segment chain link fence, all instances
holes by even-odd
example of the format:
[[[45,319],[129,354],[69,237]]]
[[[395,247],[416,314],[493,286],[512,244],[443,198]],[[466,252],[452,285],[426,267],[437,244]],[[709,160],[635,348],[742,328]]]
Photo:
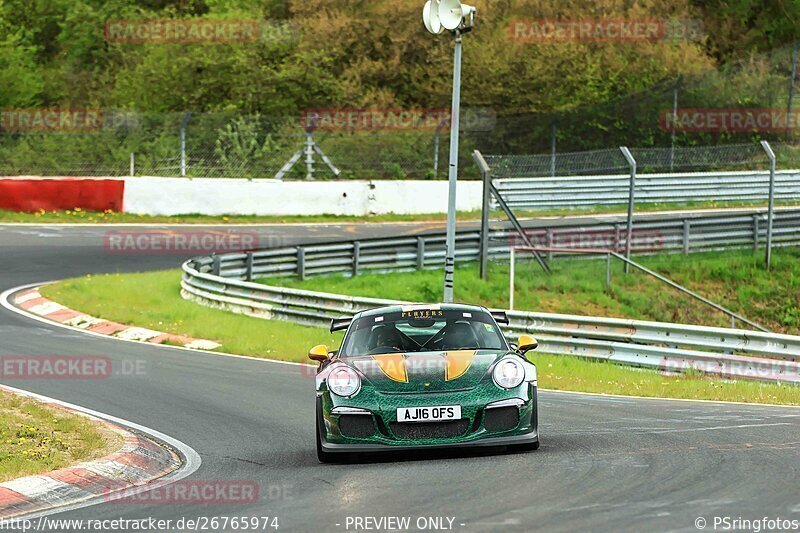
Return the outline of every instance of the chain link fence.
[[[614,174],[625,170],[628,165],[614,145],[638,146],[633,151],[642,172],[665,172],[763,168],[764,156],[755,141],[765,139],[774,145],[778,168],[800,168],[797,144],[800,139],[800,91],[796,90],[796,52],[789,46],[718,69],[670,80],[625,96],[551,112],[534,113],[465,106],[461,113],[459,178],[479,179],[470,156],[475,149],[487,154],[539,154],[508,156],[493,170],[513,176],[554,176]],[[256,179],[272,178],[300,151],[300,156],[285,179],[304,179],[309,173],[305,113],[289,116],[243,115],[229,112],[185,113],[142,113],[120,110],[98,110],[101,119],[94,128],[46,127],[8,128],[9,119],[20,119],[27,110],[0,110],[0,175],[147,176],[175,176]],[[446,179],[450,129],[428,122],[421,126],[394,128],[321,128],[313,131],[313,140],[345,179]],[[315,180],[337,177],[315,152],[311,166]]]

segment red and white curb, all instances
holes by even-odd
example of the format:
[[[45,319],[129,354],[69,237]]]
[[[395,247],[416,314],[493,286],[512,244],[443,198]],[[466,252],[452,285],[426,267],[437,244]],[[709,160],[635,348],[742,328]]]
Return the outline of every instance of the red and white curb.
[[[97,460],[85,462],[44,474],[24,477],[0,483],[0,518],[11,518],[69,507],[94,500],[108,501],[129,495],[133,491],[179,470],[184,462],[176,451],[156,441],[127,430],[121,426],[98,417],[78,407],[6,386],[0,385],[2,389],[11,393],[26,396],[47,404],[91,419],[103,424],[123,439],[124,445],[115,452]]]
[[[96,334],[109,336],[127,340],[146,342],[157,344],[166,344],[179,345],[187,348],[203,350],[212,350],[222,345],[213,341],[176,335],[139,327],[130,326],[94,317],[68,308],[41,295],[38,287],[18,293],[14,299],[14,303],[25,311],[57,323],[91,332]]]

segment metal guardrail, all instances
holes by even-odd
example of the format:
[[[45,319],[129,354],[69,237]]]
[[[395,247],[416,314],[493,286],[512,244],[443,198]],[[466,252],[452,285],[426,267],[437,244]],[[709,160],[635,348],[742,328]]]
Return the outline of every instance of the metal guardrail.
[[[440,266],[444,261],[444,235],[429,235],[418,237],[381,239],[285,248],[196,258],[183,264],[182,296],[204,305],[259,317],[284,319],[307,325],[328,326],[330,319],[372,307],[401,303],[397,301],[340,295],[265,285],[249,281],[258,277],[285,275],[305,276],[347,272],[356,274],[366,269],[389,271],[407,270]],[[624,364],[678,372],[693,368],[721,376],[800,384],[800,337],[743,330],[630,320],[514,311],[509,311],[510,324],[505,329],[507,335],[530,333],[536,335],[544,352],[602,359]],[[461,260],[476,260],[479,255],[479,235],[476,231],[459,234],[457,241],[457,257]],[[491,247],[494,257],[508,256],[508,245]],[[789,241],[800,242],[800,226],[797,226]],[[509,238],[513,233],[500,231],[493,236],[497,239]],[[737,235],[730,235],[730,246],[741,244]],[[788,212],[786,220],[796,220],[800,213]],[[694,218],[711,227],[709,220]],[[784,227],[784,238],[789,234],[789,227]],[[725,231],[717,228],[714,233]]]
[[[610,175],[522,178],[494,178],[493,182],[508,205],[513,209],[538,209],[623,204],[628,204],[630,181],[629,175]],[[679,203],[713,201],[766,201],[768,197],[770,176],[768,171],[638,174],[636,178],[636,203]],[[800,170],[785,170],[775,172],[775,198],[779,201],[800,200]],[[492,200],[492,208],[497,208],[497,200]]]
[[[627,266],[631,266],[683,293],[694,299],[719,311],[731,318],[731,327],[735,329],[735,321],[737,320],[757,330],[769,333],[769,330],[753,322],[675,282],[622,255],[606,249],[587,249],[515,247],[511,249],[512,254],[511,259],[513,264],[515,252],[555,252],[567,254],[596,255],[606,256],[606,290],[610,291],[611,275],[611,257],[615,258]],[[513,310],[514,273],[514,269],[510,268],[510,290],[512,294],[509,305]]]

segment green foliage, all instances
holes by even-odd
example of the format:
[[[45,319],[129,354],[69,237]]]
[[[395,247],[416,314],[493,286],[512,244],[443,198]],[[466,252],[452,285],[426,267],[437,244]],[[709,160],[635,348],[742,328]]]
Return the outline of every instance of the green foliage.
[[[551,265],[553,273],[545,275],[532,259],[520,258],[516,263],[515,286],[515,304],[518,309],[566,314],[616,317],[726,327],[731,327],[728,316],[638,271],[625,275],[619,261],[612,264],[611,293],[605,292],[605,260],[557,259]],[[765,270],[763,251],[733,250],[686,255],[672,254],[638,257],[637,261],[680,284],[773,331],[796,334],[800,325],[800,247],[784,247],[773,250],[772,271]],[[419,302],[440,301],[442,286],[441,269],[388,274],[369,273],[352,278],[341,276],[314,277],[302,282],[293,278],[271,278],[263,281],[270,284],[345,294]],[[481,281],[476,264],[461,265],[456,269],[455,300],[485,305],[490,308],[508,308],[508,263],[491,264],[488,281]]]
[[[0,0],[0,108],[53,107],[129,110],[141,113],[215,113],[254,117],[299,117],[303,109],[326,107],[375,108],[444,108],[450,101],[451,39],[427,35],[420,21],[421,2],[386,2],[307,0]],[[488,152],[546,152],[550,147],[550,125],[558,124],[558,151],[577,151],[615,144],[656,145],[668,142],[670,134],[657,126],[661,113],[670,106],[676,80],[682,75],[680,107],[784,107],[788,92],[789,45],[800,36],[800,3],[789,0],[773,0],[760,4],[747,1],[645,0],[634,3],[623,0],[476,0],[479,15],[476,29],[464,39],[462,104],[492,108],[499,120],[490,132],[463,132],[461,168],[474,172],[469,152],[476,147]],[[510,22],[517,19],[644,19],[701,21],[706,31],[697,39],[619,42],[519,43],[511,39]],[[432,131],[417,136],[391,132],[383,136],[342,134],[327,139],[325,149],[337,165],[360,178],[431,177]],[[255,21],[262,29],[256,42],[144,43],[110,41],[104,33],[109,21],[199,19]],[[293,131],[265,128],[246,134],[258,140],[258,148],[235,144],[247,133],[235,127],[219,139],[206,139],[192,149],[203,154],[195,167],[235,169],[234,153],[251,153],[256,161],[246,162],[254,176],[274,172],[297,148],[296,136],[303,134],[295,121]],[[143,163],[154,169],[170,167],[163,160],[175,157],[174,132],[165,124],[161,131],[150,130],[148,139],[135,139],[120,151],[142,153]],[[33,151],[43,150],[47,159],[53,146],[73,146],[63,141],[46,141],[42,147],[23,142],[1,161],[21,161]],[[742,141],[746,135],[678,134],[679,145]],[[209,162],[208,155],[218,150],[222,161]],[[227,125],[214,125],[205,135],[212,135]],[[91,159],[105,162],[106,153],[96,153]],[[86,144],[103,144],[87,137]]]

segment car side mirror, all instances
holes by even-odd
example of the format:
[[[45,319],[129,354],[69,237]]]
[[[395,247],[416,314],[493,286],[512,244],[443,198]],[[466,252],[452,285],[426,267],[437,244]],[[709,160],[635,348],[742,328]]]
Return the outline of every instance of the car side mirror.
[[[524,334],[519,336],[517,351],[524,356],[528,351],[536,349],[538,346],[538,342],[533,336]]]
[[[313,360],[320,362],[324,362],[329,358],[327,346],[323,345],[317,345],[312,348],[308,353],[308,357]]]

